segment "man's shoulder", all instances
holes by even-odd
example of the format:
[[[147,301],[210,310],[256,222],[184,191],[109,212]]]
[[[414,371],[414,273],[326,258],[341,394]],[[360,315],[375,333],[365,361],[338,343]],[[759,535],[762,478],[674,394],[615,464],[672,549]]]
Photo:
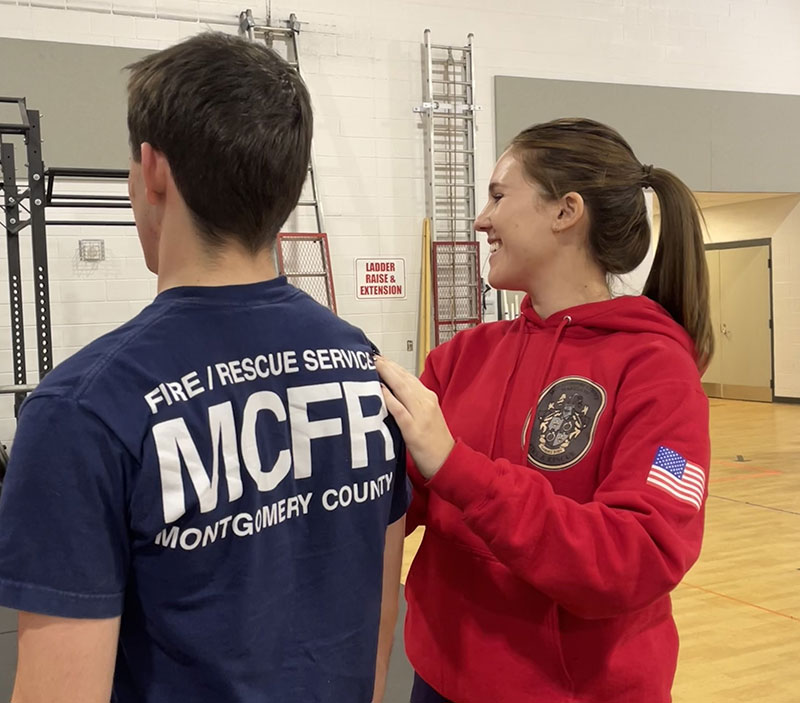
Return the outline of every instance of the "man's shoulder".
[[[55,368],[39,383],[32,396],[46,395],[79,398],[94,383],[105,382],[109,374],[113,375],[115,363],[121,352],[131,352],[131,346],[137,339],[153,322],[156,317],[152,304],[132,319],[118,327],[100,336],[55,366]]]
[[[348,342],[360,345],[364,344],[369,347],[374,346],[362,329],[340,317],[328,307],[320,303],[304,291],[296,288],[296,294],[287,301],[287,306],[284,310],[289,312],[290,324],[276,331],[290,335],[295,333],[298,327],[312,332],[311,339],[322,346],[331,342],[344,343]]]

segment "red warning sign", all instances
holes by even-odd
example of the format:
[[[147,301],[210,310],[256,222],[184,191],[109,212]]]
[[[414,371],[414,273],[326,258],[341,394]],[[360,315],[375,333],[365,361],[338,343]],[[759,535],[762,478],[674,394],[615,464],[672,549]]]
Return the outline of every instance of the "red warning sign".
[[[360,258],[355,260],[356,278],[356,298],[361,299],[406,298],[405,260],[401,258],[378,258],[372,259]]]

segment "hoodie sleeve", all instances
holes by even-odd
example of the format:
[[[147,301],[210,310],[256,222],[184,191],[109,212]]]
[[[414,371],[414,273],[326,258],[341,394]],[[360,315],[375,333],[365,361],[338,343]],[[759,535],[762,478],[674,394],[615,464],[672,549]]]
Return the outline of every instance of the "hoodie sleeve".
[[[647,481],[659,447],[664,447],[699,467],[707,484],[710,450],[707,400],[692,368],[674,378],[665,379],[663,362],[653,358],[624,378],[618,393],[611,428],[602,447],[602,476],[591,502],[582,504],[554,493],[549,481],[537,471],[502,459],[492,460],[459,440],[444,465],[425,487],[461,510],[467,526],[484,541],[496,558],[514,573],[581,618],[602,618],[639,609],[672,591],[698,557],[701,545],[707,488],[703,485],[700,508]]]
[[[406,516],[405,531],[407,537],[409,535],[420,526],[426,524],[426,520],[428,503],[428,490],[424,485],[424,481],[414,466],[412,471],[413,461],[409,452],[407,456],[408,475],[411,480],[412,490],[412,499]]]
[[[426,524],[428,505],[429,490],[425,479],[419,472],[410,453],[407,453],[407,473],[412,486],[412,499],[406,517],[406,535],[410,535],[418,527]],[[443,386],[440,382],[432,360],[437,354],[441,355],[443,347],[448,345],[444,345],[434,350],[428,356],[423,373],[420,377],[420,381],[430,390],[434,391],[441,401]]]

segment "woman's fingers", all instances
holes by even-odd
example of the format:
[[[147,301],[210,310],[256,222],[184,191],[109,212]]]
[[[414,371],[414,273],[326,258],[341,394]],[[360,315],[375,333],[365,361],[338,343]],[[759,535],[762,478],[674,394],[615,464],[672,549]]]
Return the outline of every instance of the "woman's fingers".
[[[381,386],[384,399],[387,409],[397,422],[402,432],[406,431],[407,424],[411,417],[404,405],[396,398],[392,392],[383,382]]]
[[[416,390],[418,392],[417,386],[421,389],[425,389],[417,379],[398,364],[382,357],[376,357],[375,362],[378,372],[386,385],[390,388],[393,396],[411,413]]]
[[[381,357],[376,357],[375,361],[378,372],[383,381],[383,394],[387,408],[396,420],[408,447],[422,475],[429,478],[440,468],[452,449],[454,442],[441,411],[436,394],[429,390],[414,376],[397,364]]]

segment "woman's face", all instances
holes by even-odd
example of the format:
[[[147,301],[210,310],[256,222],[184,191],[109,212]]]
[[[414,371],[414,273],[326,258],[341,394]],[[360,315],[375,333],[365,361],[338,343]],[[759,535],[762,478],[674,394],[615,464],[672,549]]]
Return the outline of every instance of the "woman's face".
[[[476,219],[474,226],[476,231],[483,232],[487,235],[491,253],[489,260],[490,268],[488,281],[494,289],[522,290],[530,292],[538,272],[551,261],[556,249],[556,240],[553,229],[560,207],[559,201],[546,201],[537,188],[524,178],[522,165],[510,151],[506,151],[497,162],[491,177],[488,202]]]

